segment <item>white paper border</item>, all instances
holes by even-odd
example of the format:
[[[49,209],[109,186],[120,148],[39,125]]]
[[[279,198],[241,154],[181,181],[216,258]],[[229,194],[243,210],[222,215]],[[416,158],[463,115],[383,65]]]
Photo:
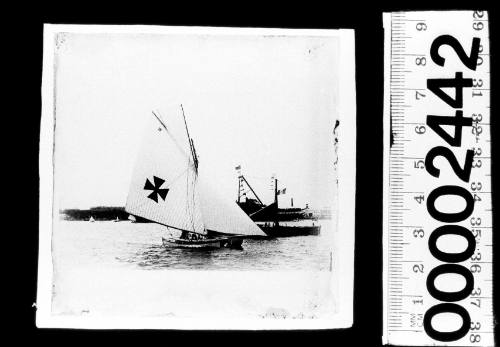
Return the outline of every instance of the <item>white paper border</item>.
[[[356,139],[356,116],[354,30],[288,29],[193,27],[185,27],[94,25],[60,25],[44,24],[43,73],[42,78],[42,109],[39,168],[40,172],[39,239],[39,257],[36,326],[40,328],[126,329],[202,329],[227,330],[232,329],[255,330],[291,329],[319,329],[346,328],[352,326],[353,318],[354,239]],[[256,319],[225,320],[187,319],[156,317],[115,317],[109,318],[74,316],[51,316],[51,310],[53,269],[51,239],[52,235],[53,185],[54,112],[55,40],[57,34],[62,32],[73,33],[195,34],[254,35],[278,35],[339,37],[340,58],[339,77],[339,117],[340,125],[338,129],[339,148],[338,153],[338,179],[339,183],[338,196],[338,240],[342,240],[342,246],[338,248],[337,267],[340,271],[339,275],[331,277],[341,279],[339,285],[338,310],[333,319],[296,320]]]

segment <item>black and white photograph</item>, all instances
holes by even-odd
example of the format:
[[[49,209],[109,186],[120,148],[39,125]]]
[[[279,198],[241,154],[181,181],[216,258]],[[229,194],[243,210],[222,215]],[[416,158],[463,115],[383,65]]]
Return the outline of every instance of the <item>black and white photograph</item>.
[[[351,327],[353,320],[355,163],[356,159],[356,102],[353,30],[93,25],[44,25],[41,132],[40,137],[40,193],[39,256],[36,325],[40,328],[143,329],[212,329],[221,330],[326,329]]]

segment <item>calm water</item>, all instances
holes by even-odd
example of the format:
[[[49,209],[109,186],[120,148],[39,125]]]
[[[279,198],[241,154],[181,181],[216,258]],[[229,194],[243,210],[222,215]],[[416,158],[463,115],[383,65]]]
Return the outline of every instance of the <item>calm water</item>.
[[[53,241],[54,261],[56,265],[69,266],[73,264],[81,266],[91,265],[132,267],[151,270],[163,269],[229,270],[329,270],[331,265],[332,238],[334,232],[331,221],[317,221],[322,227],[320,236],[305,236],[264,240],[244,240],[243,250],[234,250],[225,248],[207,251],[162,247],[161,237],[166,235],[165,228],[155,224],[140,224],[125,222],[97,221],[93,223],[77,221],[57,221],[55,225]],[[296,222],[302,224],[310,224],[310,221]]]

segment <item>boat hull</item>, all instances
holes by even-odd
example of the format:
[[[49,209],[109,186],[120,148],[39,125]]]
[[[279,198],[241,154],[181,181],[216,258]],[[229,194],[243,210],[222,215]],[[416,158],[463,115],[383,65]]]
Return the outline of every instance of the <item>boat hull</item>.
[[[172,248],[201,249],[216,249],[223,248],[242,249],[243,238],[218,238],[214,239],[192,240],[188,240],[173,238],[162,238],[163,247]]]
[[[258,225],[268,236],[275,237],[288,237],[299,236],[320,235],[321,226],[285,226],[281,225],[277,226],[268,226]]]

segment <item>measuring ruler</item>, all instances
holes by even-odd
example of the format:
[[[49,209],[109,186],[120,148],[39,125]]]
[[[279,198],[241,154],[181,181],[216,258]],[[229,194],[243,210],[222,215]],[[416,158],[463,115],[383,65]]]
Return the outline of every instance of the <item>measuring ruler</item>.
[[[442,11],[438,12],[397,12],[384,14],[385,43],[384,122],[384,319],[383,342],[398,345],[453,345],[494,346],[492,304],[492,242],[490,120],[490,71],[488,24],[488,14],[484,11]]]

